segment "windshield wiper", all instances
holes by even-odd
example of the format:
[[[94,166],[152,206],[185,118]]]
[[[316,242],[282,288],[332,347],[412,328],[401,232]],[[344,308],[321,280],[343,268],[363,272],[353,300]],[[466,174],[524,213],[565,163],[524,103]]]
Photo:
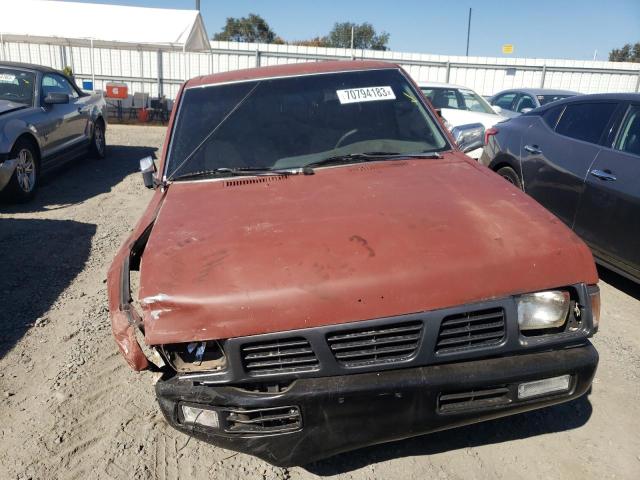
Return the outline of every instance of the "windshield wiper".
[[[223,167],[221,168],[191,172],[187,173],[171,178],[172,181],[183,179],[187,179],[207,177],[249,176],[282,175],[286,176],[291,175],[297,175],[301,174],[306,175],[314,175],[313,169],[305,167],[282,169],[273,169],[258,167],[243,167],[233,168]]]
[[[439,159],[443,157],[438,153],[434,152],[409,153],[405,154],[395,152],[364,152],[360,153],[353,153],[328,157],[308,164],[305,167],[313,167],[324,166],[334,164],[363,162],[385,160],[389,159],[390,160],[402,158]]]

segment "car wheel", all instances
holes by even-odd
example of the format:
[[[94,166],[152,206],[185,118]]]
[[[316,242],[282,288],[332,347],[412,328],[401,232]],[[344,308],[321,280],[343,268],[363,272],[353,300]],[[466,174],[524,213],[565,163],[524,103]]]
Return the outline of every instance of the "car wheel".
[[[91,155],[101,159],[105,158],[106,152],[106,143],[105,126],[103,122],[100,120],[95,123],[91,146]]]
[[[496,172],[506,180],[518,188],[522,190],[522,183],[518,174],[513,168],[507,166],[499,169]]]
[[[15,145],[11,153],[11,159],[17,159],[17,163],[12,177],[2,194],[10,201],[19,203],[28,201],[32,199],[37,189],[39,180],[39,157],[38,152],[31,142],[24,140],[19,140]]]

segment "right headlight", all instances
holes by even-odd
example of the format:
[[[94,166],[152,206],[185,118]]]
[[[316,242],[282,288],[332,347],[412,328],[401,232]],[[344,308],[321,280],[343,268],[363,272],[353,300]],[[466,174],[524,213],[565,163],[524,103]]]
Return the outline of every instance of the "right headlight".
[[[551,290],[535,293],[522,295],[517,299],[518,321],[520,330],[533,330],[554,328],[561,327],[565,322],[568,316],[571,301],[569,292],[558,290]]]

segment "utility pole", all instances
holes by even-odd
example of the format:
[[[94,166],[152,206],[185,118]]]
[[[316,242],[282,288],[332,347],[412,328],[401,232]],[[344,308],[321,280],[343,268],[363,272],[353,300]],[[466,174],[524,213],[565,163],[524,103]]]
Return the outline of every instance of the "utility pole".
[[[353,25],[351,28],[351,40],[350,44],[351,50],[352,60],[355,60],[354,49],[354,34],[355,28]]]
[[[200,11],[200,0],[196,0],[195,3],[196,10]]]
[[[470,32],[471,20],[472,12],[472,8],[469,8],[468,21],[467,37],[466,48],[466,56],[470,55],[469,54],[469,48]]]

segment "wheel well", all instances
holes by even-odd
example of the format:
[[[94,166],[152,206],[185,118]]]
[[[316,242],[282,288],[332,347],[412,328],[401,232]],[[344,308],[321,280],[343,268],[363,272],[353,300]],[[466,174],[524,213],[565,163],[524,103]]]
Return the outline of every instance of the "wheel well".
[[[13,145],[12,149],[16,147],[15,146],[20,140],[25,141],[31,144],[34,149],[36,154],[38,158],[37,159],[39,162],[41,156],[39,144],[34,136],[28,133],[22,133],[16,140]]]
[[[506,167],[510,167],[516,171],[519,174],[515,159],[510,156],[505,154],[501,154],[496,157],[491,163],[490,167],[495,173],[501,168]]]

